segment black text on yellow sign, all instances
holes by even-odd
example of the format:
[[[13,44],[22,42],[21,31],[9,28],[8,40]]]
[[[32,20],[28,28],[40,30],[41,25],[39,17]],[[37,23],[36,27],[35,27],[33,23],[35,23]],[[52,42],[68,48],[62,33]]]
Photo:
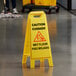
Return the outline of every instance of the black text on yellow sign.
[[[49,66],[53,66],[53,62],[52,57],[50,44],[48,30],[46,16],[44,12],[42,11],[38,11],[36,12],[31,12],[28,16],[27,24],[26,35],[24,46],[24,50],[23,55],[22,64],[26,63],[28,55],[29,57],[30,55],[30,66],[31,68],[35,68],[35,60],[40,60],[41,63],[42,61],[43,63],[44,59],[48,59],[49,65]]]

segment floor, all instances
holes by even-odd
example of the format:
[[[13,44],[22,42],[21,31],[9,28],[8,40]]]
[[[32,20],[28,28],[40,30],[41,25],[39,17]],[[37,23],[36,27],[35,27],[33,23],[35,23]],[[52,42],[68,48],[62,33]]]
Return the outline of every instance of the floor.
[[[24,43],[25,38],[26,24],[27,18],[27,14],[25,14],[25,18],[9,19],[0,19],[0,76],[36,76],[34,75],[39,76],[76,76],[76,46],[76,18],[75,16],[71,14],[67,11],[61,8],[60,7],[60,12],[57,14],[47,14],[48,25],[50,38],[51,45],[53,58],[54,66],[55,67],[36,67],[36,69],[31,69],[22,67],[22,58]],[[29,59],[27,60],[29,61]],[[29,64],[29,62],[27,63]]]
[[[76,16],[76,10],[71,10],[73,11],[69,11]]]

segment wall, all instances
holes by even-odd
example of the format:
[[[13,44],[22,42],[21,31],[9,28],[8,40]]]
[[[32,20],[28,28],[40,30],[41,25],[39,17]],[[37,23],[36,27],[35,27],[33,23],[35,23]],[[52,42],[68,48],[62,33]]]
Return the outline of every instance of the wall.
[[[67,5],[68,0],[57,0],[57,2],[66,8],[69,8],[67,7],[68,3]]]
[[[76,0],[72,0],[72,9],[76,9]]]
[[[68,8],[68,1],[70,5],[70,0],[69,1],[67,0],[57,0],[57,2],[66,8]],[[71,0],[71,7],[70,8],[72,9],[76,9],[76,0]]]

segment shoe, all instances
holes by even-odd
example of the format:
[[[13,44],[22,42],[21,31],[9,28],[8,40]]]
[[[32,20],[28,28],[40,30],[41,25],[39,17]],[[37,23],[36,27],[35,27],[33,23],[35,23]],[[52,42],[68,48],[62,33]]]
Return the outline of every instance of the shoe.
[[[10,8],[9,10],[6,6],[4,10],[2,10],[2,13],[6,13],[10,12]]]
[[[18,12],[16,8],[13,9],[13,14],[18,14]]]
[[[4,11],[3,9],[1,13],[4,13]]]

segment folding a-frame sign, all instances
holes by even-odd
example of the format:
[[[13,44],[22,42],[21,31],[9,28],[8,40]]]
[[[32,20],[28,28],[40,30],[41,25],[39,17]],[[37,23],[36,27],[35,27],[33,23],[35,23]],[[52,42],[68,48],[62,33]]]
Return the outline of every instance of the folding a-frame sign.
[[[40,62],[44,62],[45,59],[48,59],[49,65],[49,66],[53,66],[52,56],[51,52],[51,48],[50,43],[48,29],[47,22],[45,13],[42,11],[34,11],[36,12],[31,12],[28,16],[27,25],[26,34],[25,38],[24,47],[23,55],[22,64],[25,64],[27,60],[27,57],[31,56],[30,57],[30,66],[31,68],[35,68],[35,60],[40,60]]]

